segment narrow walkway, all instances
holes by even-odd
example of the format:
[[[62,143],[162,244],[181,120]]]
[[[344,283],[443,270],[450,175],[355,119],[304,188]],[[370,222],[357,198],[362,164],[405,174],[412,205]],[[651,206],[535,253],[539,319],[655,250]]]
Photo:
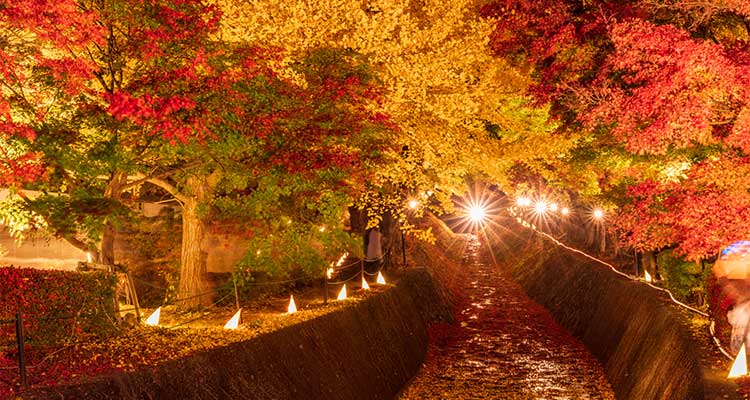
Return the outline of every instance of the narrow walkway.
[[[522,289],[502,267],[482,259],[478,240],[472,238],[467,248],[464,269],[466,276],[462,289],[465,297],[455,326],[434,326],[431,330],[431,343],[427,359],[420,372],[401,395],[402,399],[614,399],[614,395],[600,365],[584,346],[556,323],[545,309],[526,296]]]

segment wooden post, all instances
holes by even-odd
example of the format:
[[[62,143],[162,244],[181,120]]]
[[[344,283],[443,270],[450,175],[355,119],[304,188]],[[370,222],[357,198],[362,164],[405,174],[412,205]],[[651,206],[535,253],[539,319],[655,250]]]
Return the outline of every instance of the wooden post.
[[[327,268],[324,274],[324,304],[327,304],[328,302],[328,270]]]
[[[29,387],[27,384],[26,373],[26,363],[24,351],[24,340],[23,325],[22,314],[20,310],[16,313],[16,333],[18,349],[19,368],[21,385],[25,388]]]
[[[234,292],[235,296],[236,308],[238,310],[240,309],[240,305],[239,301],[238,290],[236,282],[236,279],[233,278]]]
[[[403,232],[401,229],[401,240],[402,250],[403,262],[403,266],[406,267],[407,265],[406,252],[405,241],[405,237]]]
[[[126,274],[128,281],[128,288],[135,308],[137,321],[139,325],[141,322],[140,308],[136,290],[134,284],[134,283],[129,270],[127,269]]]

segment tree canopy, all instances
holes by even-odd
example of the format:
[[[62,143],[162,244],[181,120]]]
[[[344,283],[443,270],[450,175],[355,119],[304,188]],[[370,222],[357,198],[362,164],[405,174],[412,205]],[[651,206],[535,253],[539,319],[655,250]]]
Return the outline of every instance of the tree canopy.
[[[553,115],[561,121],[561,129],[581,133],[581,141],[561,167],[559,178],[584,187],[587,179],[574,172],[581,171],[596,183],[592,192],[622,207],[615,221],[615,227],[625,242],[645,251],[673,246],[693,260],[715,254],[720,247],[750,234],[745,219],[748,207],[744,166],[747,162],[750,103],[750,16],[745,2],[707,2],[695,3],[664,1],[586,2],[550,0],[538,2],[507,1],[488,4],[483,9],[483,15],[498,17],[490,43],[496,54],[534,67],[534,82],[529,89],[539,103],[551,103]]]

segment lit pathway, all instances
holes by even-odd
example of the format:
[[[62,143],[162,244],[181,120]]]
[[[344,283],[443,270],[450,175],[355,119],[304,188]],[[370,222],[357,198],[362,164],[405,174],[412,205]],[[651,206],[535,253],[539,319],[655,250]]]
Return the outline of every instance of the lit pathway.
[[[600,365],[584,346],[556,323],[547,311],[527,297],[521,288],[502,267],[480,259],[478,241],[471,241],[468,247],[463,271],[467,277],[461,288],[465,296],[455,327],[435,326],[431,329],[431,343],[427,359],[422,369],[402,394],[402,399],[615,399]]]

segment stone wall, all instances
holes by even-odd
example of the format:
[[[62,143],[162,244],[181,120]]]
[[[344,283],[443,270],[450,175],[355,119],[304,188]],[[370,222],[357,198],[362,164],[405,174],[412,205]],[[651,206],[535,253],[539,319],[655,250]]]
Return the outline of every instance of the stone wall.
[[[357,399],[391,399],[418,370],[426,354],[428,339],[427,328],[430,322],[451,321],[450,307],[430,274],[425,269],[415,269],[408,272],[396,286],[347,308],[243,342],[204,352],[188,358],[168,362],[156,368],[125,374],[114,375],[87,384],[38,391],[24,398],[89,399],[300,399],[342,400]]]
[[[734,388],[728,381],[711,377],[703,371],[699,353],[711,345],[700,345],[688,326],[688,316],[662,293],[613,273],[608,267],[564,252],[557,248],[549,248],[536,254],[534,258],[517,264],[513,274],[532,298],[549,309],[559,323],[580,339],[602,363],[618,399],[667,399],[672,400],[714,398],[735,398]]]

